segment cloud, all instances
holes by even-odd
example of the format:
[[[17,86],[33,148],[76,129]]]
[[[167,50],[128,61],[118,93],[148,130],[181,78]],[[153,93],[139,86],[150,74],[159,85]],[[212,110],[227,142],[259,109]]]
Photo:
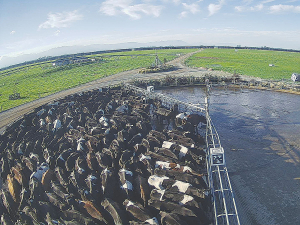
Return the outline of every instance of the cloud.
[[[266,1],[262,1],[258,4],[254,6],[248,6],[248,5],[253,2],[251,1],[243,1],[247,4],[243,6],[235,6],[235,10],[239,12],[250,11],[254,12],[256,11],[260,11],[264,9],[265,7],[264,5],[268,3],[270,3],[276,0],[264,0]]]
[[[183,3],[182,4],[185,10],[184,11],[180,13],[179,18],[182,18],[187,16],[189,12],[193,14],[195,14],[200,11],[199,6],[199,5],[195,3],[191,4]]]
[[[15,31],[14,30],[10,32],[10,35],[13,35],[17,32]]]
[[[250,7],[250,10],[253,11],[260,11],[264,8],[264,4],[262,3],[260,4],[259,4],[253,7]]]
[[[264,4],[260,3],[262,4],[259,4],[255,6],[248,7],[244,6],[236,6],[235,9],[236,11],[241,12],[250,11],[254,12],[256,11],[260,11],[264,9]]]
[[[264,4],[274,2],[276,0],[264,0],[266,1],[262,1],[261,4]]]
[[[194,3],[192,4],[182,3],[182,4],[186,10],[187,11],[189,11],[194,14],[200,11],[199,8],[199,6],[198,5]]]
[[[188,14],[188,12],[186,11],[184,11],[179,14],[179,18],[183,18],[187,16]]]
[[[247,5],[252,3],[254,1],[252,0],[243,0],[244,3],[247,4]]]
[[[56,30],[54,33],[54,36],[59,36],[60,32],[60,30]]]
[[[159,17],[163,6],[158,5],[146,4],[133,4],[133,0],[107,0],[102,3],[100,10],[103,13],[110,16],[114,16],[120,14],[124,14],[134,19],[140,19],[142,16],[142,14],[149,15],[151,15],[155,17]]]
[[[222,7],[225,3],[225,0],[219,0],[219,3],[217,4],[209,4],[208,8],[209,12],[209,16],[211,16],[218,12]]]
[[[270,7],[269,9],[271,13],[276,13],[291,12],[300,13],[300,6],[289,5],[285,5],[280,4],[271,6]]]
[[[82,20],[83,16],[76,11],[78,10],[74,10],[74,11],[65,12],[61,13],[50,13],[49,12],[47,21],[39,25],[39,29],[44,28],[55,28],[68,27],[72,23],[79,20]]]
[[[241,12],[245,11],[245,8],[247,7],[241,6],[235,6],[235,10],[239,12]]]
[[[181,2],[183,0],[160,0],[161,2],[165,4],[172,3],[178,6]],[[142,0],[145,2],[146,1],[150,2],[154,0]],[[199,0],[201,1],[203,0]]]

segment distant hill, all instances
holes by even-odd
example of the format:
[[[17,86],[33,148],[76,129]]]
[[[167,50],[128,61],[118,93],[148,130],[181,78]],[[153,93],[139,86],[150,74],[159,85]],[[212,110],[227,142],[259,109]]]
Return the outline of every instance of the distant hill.
[[[82,46],[84,45],[68,46],[64,46],[55,48],[39,53],[25,54],[18,56],[14,57],[4,56],[0,59],[0,68],[6,67],[28,61],[30,61],[45,57],[53,56],[57,56],[69,54],[74,54],[81,53],[98,51],[116,49],[138,48],[141,47],[149,47],[172,46],[186,46],[189,44],[180,40],[172,40],[170,41],[165,41],[153,42],[143,43],[133,42],[114,44],[97,44]]]

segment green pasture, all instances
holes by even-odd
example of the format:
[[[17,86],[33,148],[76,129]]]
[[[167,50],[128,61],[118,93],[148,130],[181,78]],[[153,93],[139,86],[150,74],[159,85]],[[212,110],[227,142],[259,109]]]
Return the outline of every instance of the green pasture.
[[[272,79],[276,80],[281,79],[290,79],[292,73],[300,73],[300,53],[286,52],[277,51],[259,50],[253,50],[241,49],[237,50],[233,49],[204,49],[204,50],[194,55],[185,61],[187,66],[196,67],[202,67],[211,68],[215,70],[220,70],[232,73],[234,73],[267,79]],[[269,64],[273,64],[274,66],[270,68]]]
[[[52,64],[55,60],[42,62],[0,71],[0,111],[11,108],[60,91],[67,89],[107,76],[124,71],[150,66],[155,61],[155,55],[156,53],[161,61],[167,60],[168,61],[172,60],[177,57],[177,54],[184,54],[190,52],[196,51],[196,49],[165,49],[161,50],[150,50],[140,51],[120,52],[92,55],[85,55],[84,57],[97,59],[93,62],[73,64],[58,67],[54,67]],[[15,93],[20,93],[21,99],[13,100],[9,100],[9,96]]]

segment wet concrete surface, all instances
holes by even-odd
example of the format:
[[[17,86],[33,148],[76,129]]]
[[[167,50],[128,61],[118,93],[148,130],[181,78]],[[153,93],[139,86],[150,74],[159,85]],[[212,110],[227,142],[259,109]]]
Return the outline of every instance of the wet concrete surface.
[[[265,225],[270,224],[300,224],[300,137],[300,96],[290,94],[274,92],[270,91],[258,90],[213,88],[210,97],[210,115],[215,126],[220,136],[221,143],[225,150],[226,161],[234,192],[240,218],[241,224],[261,224]],[[186,101],[196,103],[202,103],[204,98],[204,90],[198,87],[176,88],[159,91],[175,98]]]

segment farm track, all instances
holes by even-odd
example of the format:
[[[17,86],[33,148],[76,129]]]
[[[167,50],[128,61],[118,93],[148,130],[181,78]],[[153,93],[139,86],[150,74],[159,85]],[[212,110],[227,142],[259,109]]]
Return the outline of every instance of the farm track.
[[[245,159],[254,159],[259,154],[263,152],[261,148],[256,151],[245,151],[240,153],[240,151],[227,151],[226,154],[228,161],[227,165],[230,170],[230,176],[238,207],[238,211],[240,215],[241,224],[298,224],[299,218],[296,216],[288,220],[289,215],[297,213],[299,191],[298,186],[294,184],[299,178],[298,171],[299,165],[292,167],[290,162],[299,162],[299,154],[297,151],[299,148],[298,142],[282,141],[273,141],[269,143],[272,151],[268,153],[268,157],[275,157],[271,152],[275,153],[279,152],[285,153],[274,162],[269,169],[265,168],[264,170],[253,171],[248,167],[249,171],[239,173],[240,167],[245,171]],[[138,70],[132,70],[116,74],[85,84],[47,96],[0,113],[0,134],[4,131],[5,127],[32,110],[46,103],[60,99],[68,95],[88,90],[129,81],[135,79],[150,79],[163,77],[167,75],[177,76],[188,75],[202,76],[209,73],[205,70],[185,67],[183,62],[194,53],[189,53],[173,60],[167,64],[177,66],[177,70],[168,72],[147,74],[138,74]],[[239,146],[249,146],[248,139],[239,136],[228,136],[233,134],[227,130],[227,125],[223,129],[221,125],[218,130],[225,144],[224,147],[229,150],[239,149]],[[227,76],[233,76],[231,74],[220,71],[211,71],[209,74]],[[272,199],[268,199],[270,190],[282,193]],[[291,188],[289,193],[283,192],[279,185]],[[254,78],[247,76],[242,76],[242,80],[249,80]],[[286,130],[278,128],[279,134]],[[260,154],[258,158],[264,158]],[[275,127],[282,127],[280,124]],[[242,153],[244,158],[240,158]],[[258,87],[249,87],[253,89]],[[1,178],[0,180],[0,189],[1,187]],[[274,131],[271,129],[274,136]],[[275,215],[277,219],[275,222]],[[255,129],[253,124],[253,130]],[[268,140],[262,140],[268,142]]]
[[[0,114],[0,134],[6,129],[4,128],[20,118],[25,114],[30,112],[36,108],[40,106],[48,103],[65,97],[66,96],[77,93],[102,87],[111,85],[115,85],[124,82],[128,82],[135,79],[144,79],[157,78],[162,77],[169,74],[175,75],[179,75],[185,73],[195,72],[195,69],[189,68],[184,65],[184,61],[189,57],[199,51],[194,51],[196,52],[189,53],[179,57],[167,63],[167,64],[176,66],[178,69],[175,71],[157,73],[143,74],[138,73],[139,69],[132,70],[119,73],[90,82],[73,88],[58,92],[42,98],[33,101],[16,107],[2,112]]]

